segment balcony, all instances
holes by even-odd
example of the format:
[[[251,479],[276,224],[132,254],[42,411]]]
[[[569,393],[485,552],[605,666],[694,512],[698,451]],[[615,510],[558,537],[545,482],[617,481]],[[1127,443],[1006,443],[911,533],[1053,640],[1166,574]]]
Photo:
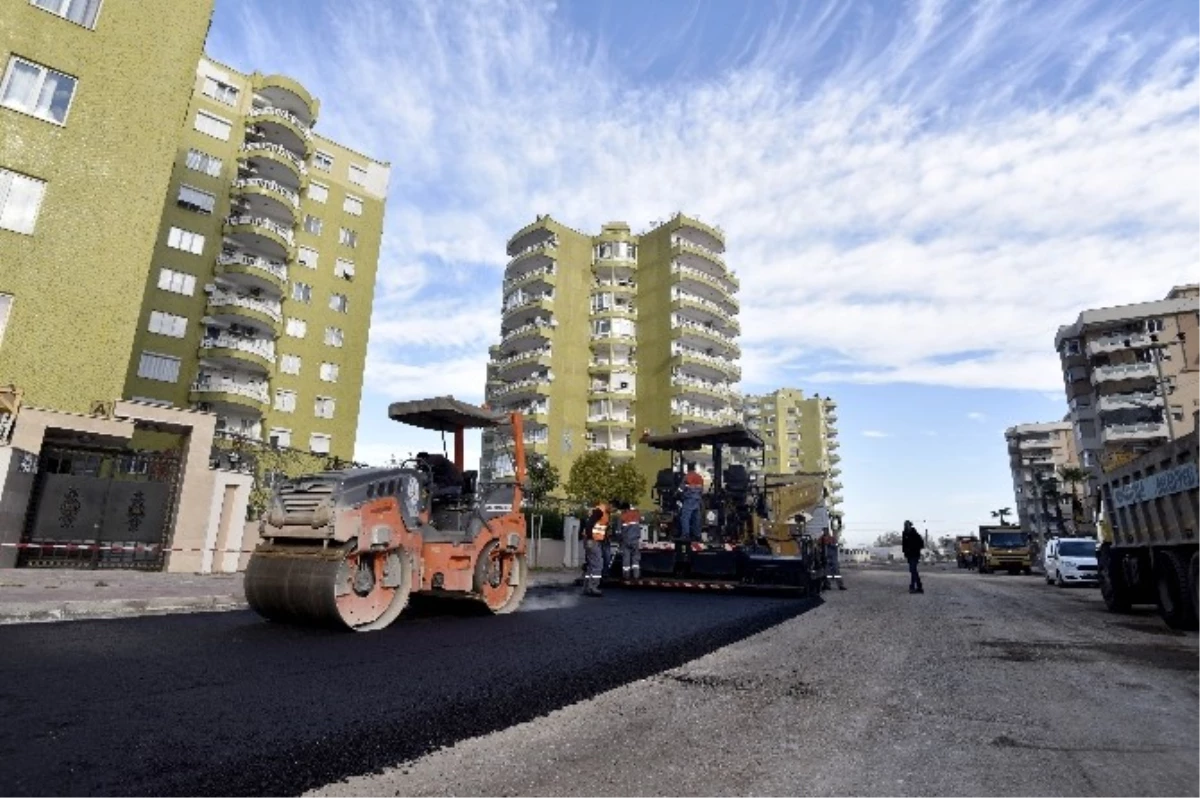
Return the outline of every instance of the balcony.
[[[507,242],[506,251],[510,258],[517,258],[522,253],[540,245],[549,240],[556,243],[556,234],[545,223],[550,220],[548,216],[542,216],[524,227],[512,236]]]
[[[531,289],[530,293],[541,293],[547,289],[551,289],[556,285],[555,266],[551,264],[524,271],[519,276],[503,281],[502,291],[506,295],[517,289]]]
[[[236,336],[222,330],[216,335],[203,338],[200,345],[202,357],[217,361],[226,361],[221,365],[240,366],[247,366],[252,369],[266,371],[276,362],[275,341],[271,339]]]
[[[539,318],[534,321],[514,328],[503,333],[500,346],[507,349],[525,350],[538,347],[552,338],[554,328],[558,325],[552,320],[544,320]]]
[[[247,128],[247,140],[256,143],[260,142],[277,144],[306,160],[310,157],[312,149],[312,133],[308,126],[299,118],[286,110],[272,106],[262,106],[251,110],[246,116]]]
[[[236,179],[232,185],[232,195],[242,203],[245,215],[283,221],[278,223],[285,228],[294,227],[299,206],[299,194],[294,190],[276,181],[260,177],[251,177]]]
[[[539,374],[533,376],[507,383],[491,392],[490,399],[495,400],[501,399],[512,400],[544,394],[549,392],[553,376],[548,374]]]
[[[516,279],[533,269],[542,268],[549,265],[553,265],[557,257],[557,237],[553,237],[524,248],[513,255],[506,267],[505,274],[507,279]]]
[[[284,262],[265,258],[245,252],[224,251],[216,258],[222,274],[249,278],[252,287],[261,288],[265,287],[281,293],[286,289],[288,277],[288,268]]]
[[[243,162],[243,168],[256,176],[280,183],[297,192],[307,184],[308,168],[304,161],[285,147],[268,142],[252,142],[241,145],[240,158]]]
[[[608,427],[625,429],[634,427],[635,421],[634,417],[627,415],[600,414],[587,417],[587,423],[588,427]]]
[[[1164,422],[1144,422],[1140,423],[1105,425],[1101,431],[1101,438],[1105,443],[1114,442],[1147,441],[1168,438],[1168,425]]]
[[[701,323],[708,322],[720,328],[723,333],[735,335],[740,331],[740,325],[736,318],[728,312],[717,303],[695,294],[677,289],[672,292],[672,311],[692,320]]]
[[[320,103],[302,84],[292,78],[281,75],[263,75],[256,72],[252,77],[252,86],[254,91],[274,107],[283,110],[296,118],[298,123],[307,128],[314,124],[318,115]]]
[[[671,379],[671,385],[675,388],[677,393],[692,395],[707,399],[717,399],[723,402],[731,402],[740,400],[740,393],[734,390],[727,385],[722,383],[690,377],[683,375],[673,375]]]
[[[1160,408],[1164,406],[1164,398],[1156,392],[1130,392],[1100,396],[1096,406],[1100,412],[1112,412],[1122,410],[1134,410],[1148,408]]]
[[[525,294],[519,293],[509,298],[504,307],[502,317],[504,324],[513,324],[518,326],[535,317],[549,317],[553,315],[553,303],[554,297],[551,290],[537,294]]]
[[[835,477],[839,476],[842,472],[840,468],[831,468],[827,471],[831,477]]]
[[[589,375],[607,375],[615,372],[633,374],[637,374],[637,365],[635,361],[631,360],[614,360],[603,358],[594,358],[589,362],[588,371]]]
[[[831,452],[828,458],[830,463],[833,464],[839,463],[841,459],[840,455],[835,452]]]
[[[833,398],[827,398],[823,400],[824,407],[828,410],[834,410],[837,408],[838,404]]]
[[[277,335],[282,321],[282,306],[280,301],[260,298],[238,293],[218,287],[208,295],[208,311],[215,316],[227,316],[244,317],[256,322]]]
[[[260,412],[266,409],[269,404],[269,388],[266,380],[254,378],[232,372],[217,372],[201,370],[191,387],[189,401],[214,403],[248,408]]]
[[[724,305],[728,313],[736,313],[740,305],[733,295],[737,288],[725,278],[715,276],[702,270],[680,264],[675,262],[671,268],[671,274],[677,279],[677,284],[689,291],[698,294]]]
[[[679,259],[686,259],[689,264],[699,262],[701,268],[705,268],[710,264],[715,268],[712,273],[719,276],[728,275],[728,269],[721,254],[713,249],[677,234],[671,237],[672,254]]]
[[[741,379],[741,370],[732,360],[712,355],[700,350],[676,345],[673,349],[672,365],[702,377],[736,382]]]
[[[830,482],[829,487],[832,492],[836,493],[841,491],[844,485],[839,481],[835,481]]]
[[[1092,356],[1130,349],[1145,348],[1151,346],[1154,342],[1149,334],[1142,332],[1135,332],[1127,334],[1114,334],[1095,339],[1088,342],[1086,350],[1088,355]]]
[[[1118,365],[1103,366],[1093,369],[1091,376],[1091,383],[1096,384],[1112,381],[1135,380],[1154,379],[1157,370],[1154,363],[1130,363]]]
[[[552,348],[549,344],[521,352],[493,361],[489,364],[495,371],[496,375],[504,375],[509,379],[520,379],[543,370],[549,366],[551,362]]]
[[[273,254],[277,260],[289,260],[294,254],[294,234],[291,228],[264,216],[255,216],[247,214],[232,215],[226,219],[225,233],[240,243],[254,249]]]
[[[589,400],[623,400],[627,402],[634,400],[636,393],[635,386],[631,385],[624,387],[617,383],[605,382],[594,382],[589,386],[588,396]]]
[[[711,324],[704,324],[685,317],[676,315],[672,323],[672,334],[673,338],[683,344],[697,348],[703,349],[714,346],[724,354],[734,359],[740,357],[740,349],[734,337],[725,333]]]
[[[840,442],[835,438],[830,438],[826,443],[826,448],[833,451],[840,448]]]

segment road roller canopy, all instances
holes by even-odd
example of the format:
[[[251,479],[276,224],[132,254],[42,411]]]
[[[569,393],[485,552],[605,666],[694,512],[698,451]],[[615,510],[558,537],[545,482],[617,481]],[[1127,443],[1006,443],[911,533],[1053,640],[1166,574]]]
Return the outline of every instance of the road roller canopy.
[[[731,446],[737,448],[745,448],[760,449],[764,447],[764,442],[759,436],[741,424],[734,424],[720,427],[708,428],[694,431],[642,437],[641,442],[653,448],[678,452],[698,450],[707,445]]]
[[[420,400],[392,403],[389,407],[389,417],[395,421],[426,429],[447,432],[463,429],[499,427],[508,423],[509,419],[507,414],[499,413],[457,400],[451,396],[445,396]]]

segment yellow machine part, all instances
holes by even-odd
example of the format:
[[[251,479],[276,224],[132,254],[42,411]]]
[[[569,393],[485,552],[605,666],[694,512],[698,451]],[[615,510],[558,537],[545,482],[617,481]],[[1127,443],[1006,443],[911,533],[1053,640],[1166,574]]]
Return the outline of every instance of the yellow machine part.
[[[769,475],[765,477],[764,487],[769,513],[769,520],[755,518],[757,538],[765,538],[774,555],[796,555],[800,553],[798,541],[793,534],[795,516],[800,513],[811,514],[822,499],[825,478],[823,474]]]

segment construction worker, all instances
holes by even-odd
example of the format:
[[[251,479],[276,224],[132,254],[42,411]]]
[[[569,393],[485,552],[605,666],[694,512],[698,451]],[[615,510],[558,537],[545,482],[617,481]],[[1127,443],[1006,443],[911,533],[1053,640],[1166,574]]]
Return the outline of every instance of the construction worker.
[[[924,540],[911,521],[905,520],[902,535],[902,551],[908,563],[910,575],[909,593],[924,593],[923,587],[919,573],[918,566],[920,560],[921,552],[924,547]]]
[[[598,501],[581,528],[584,539],[586,570],[584,580],[584,596],[601,597],[600,583],[603,575],[604,565],[602,543],[607,537],[609,518],[609,508],[606,502]]]
[[[643,530],[642,516],[639,510],[626,501],[622,506],[620,518],[622,565],[622,575],[624,580],[640,579],[640,547]]]
[[[826,580],[834,580],[839,590],[846,590],[840,572],[838,542],[836,538],[830,531],[829,527],[825,526],[822,530],[822,534],[819,540],[824,551]]]
[[[687,464],[687,472],[683,481],[680,514],[680,537],[686,541],[700,542],[702,533],[701,510],[704,486],[704,479],[696,470],[695,461]]]
[[[601,542],[602,576],[609,574],[613,561],[612,545],[615,537],[619,537],[613,533],[619,531],[619,522],[615,531],[613,527],[616,513],[621,509],[621,504],[615,497],[606,502],[610,510],[610,516],[605,536]],[[618,538],[617,542],[619,550],[620,542]]]

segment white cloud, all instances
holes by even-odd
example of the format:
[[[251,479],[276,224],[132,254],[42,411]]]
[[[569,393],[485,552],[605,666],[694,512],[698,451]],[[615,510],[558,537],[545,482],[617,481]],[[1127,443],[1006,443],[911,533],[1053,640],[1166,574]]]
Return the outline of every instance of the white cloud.
[[[890,437],[890,433],[880,431],[867,429],[869,430],[863,430],[862,435],[869,438],[883,438]]]
[[[976,411],[966,413],[966,417],[969,419],[978,422],[984,421],[988,417],[984,413]]]

